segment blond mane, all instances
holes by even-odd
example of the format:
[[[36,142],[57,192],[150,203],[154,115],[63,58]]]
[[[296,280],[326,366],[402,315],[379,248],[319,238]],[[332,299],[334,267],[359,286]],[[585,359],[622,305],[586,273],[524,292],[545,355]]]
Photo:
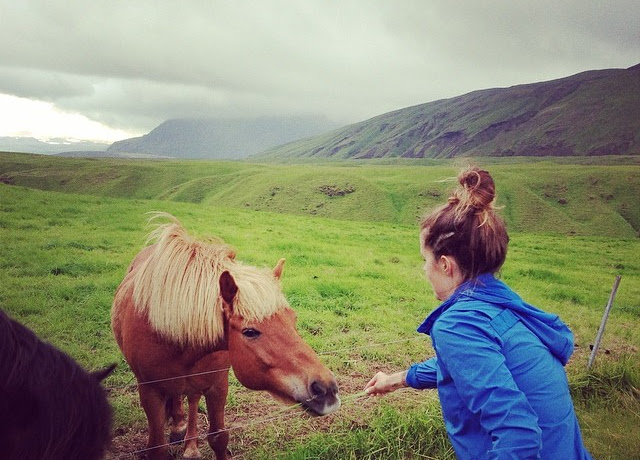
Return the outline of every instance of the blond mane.
[[[219,277],[225,271],[230,271],[239,289],[233,306],[234,312],[248,320],[260,321],[288,305],[279,284],[272,271],[259,269],[235,261],[235,251],[218,239],[212,239],[206,242],[198,241],[191,237],[176,218],[166,213],[155,213],[151,219],[166,218],[170,221],[159,226],[148,235],[147,244],[154,244],[150,256],[138,266],[132,274],[134,304],[139,312],[146,314],[152,327],[171,340],[183,345],[209,346],[218,342],[224,336],[224,322],[222,300],[219,294]]]

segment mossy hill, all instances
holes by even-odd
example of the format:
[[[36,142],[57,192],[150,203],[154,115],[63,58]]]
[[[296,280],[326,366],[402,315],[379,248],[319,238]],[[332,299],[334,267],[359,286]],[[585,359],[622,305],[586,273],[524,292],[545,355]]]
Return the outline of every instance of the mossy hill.
[[[274,148],[256,157],[264,160],[293,158],[356,159],[399,157],[412,158],[448,158],[460,156],[507,156],[640,155],[640,64],[628,69],[614,69],[591,71],[552,81],[476,91],[460,96],[419,105],[395,111],[321,135]]]

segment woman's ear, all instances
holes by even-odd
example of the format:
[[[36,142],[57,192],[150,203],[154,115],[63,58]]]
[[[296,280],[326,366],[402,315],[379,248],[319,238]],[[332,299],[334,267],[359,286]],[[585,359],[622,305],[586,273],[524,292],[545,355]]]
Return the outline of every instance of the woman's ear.
[[[439,263],[442,269],[447,276],[453,276],[454,271],[455,267],[455,260],[451,257],[443,255],[439,257]]]

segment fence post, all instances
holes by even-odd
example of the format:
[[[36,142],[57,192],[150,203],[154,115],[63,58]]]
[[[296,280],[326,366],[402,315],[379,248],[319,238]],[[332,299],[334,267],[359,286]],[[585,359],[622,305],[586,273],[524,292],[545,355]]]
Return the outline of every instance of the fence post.
[[[602,318],[601,322],[590,357],[588,363],[587,368],[590,369],[595,359],[604,331],[609,314],[621,279],[621,275],[617,275],[611,293]]]

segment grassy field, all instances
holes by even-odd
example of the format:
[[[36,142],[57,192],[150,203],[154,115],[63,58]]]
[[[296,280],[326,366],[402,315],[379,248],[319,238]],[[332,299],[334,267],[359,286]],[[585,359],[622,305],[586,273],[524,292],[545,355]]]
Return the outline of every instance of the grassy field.
[[[132,458],[131,452],[144,447],[146,426],[131,374],[120,355],[108,325],[112,296],[132,257],[142,248],[147,233],[145,212],[160,210],[175,214],[194,235],[218,235],[238,250],[238,259],[259,266],[273,266],[281,256],[287,259],[282,287],[299,317],[299,331],[337,375],[344,401],[343,409],[328,417],[314,418],[295,410],[284,410],[267,395],[248,391],[232,379],[227,414],[235,458],[309,458],[362,459],[455,458],[444,433],[436,392],[401,391],[380,400],[358,396],[367,381],[378,370],[395,371],[434,354],[428,338],[416,335],[415,328],[437,303],[422,273],[415,220],[427,208],[445,200],[459,164],[366,166],[278,165],[214,162],[157,162],[69,159],[0,153],[0,239],[0,307],[92,370],[118,361],[118,371],[106,381],[115,414],[114,447],[108,458]],[[586,443],[597,459],[631,459],[640,457],[640,309],[639,173],[637,165],[577,165],[549,162],[488,164],[495,176],[512,239],[502,278],[530,302],[562,316],[575,333],[577,349],[567,369]],[[623,276],[595,368],[587,372],[585,364],[615,277]]]
[[[504,214],[511,231],[587,236],[636,237],[640,229],[640,165],[635,157],[575,159],[573,164],[564,159],[539,161],[504,159],[463,159],[454,161],[402,162],[387,165],[350,162],[295,165],[230,162],[125,160],[119,159],[83,159],[0,153],[0,182],[39,189],[103,196],[197,203],[208,208],[221,207],[373,222],[383,221],[413,226],[425,211],[445,201],[459,169],[469,163],[486,163],[495,177],[499,192],[498,204],[506,206]]]

